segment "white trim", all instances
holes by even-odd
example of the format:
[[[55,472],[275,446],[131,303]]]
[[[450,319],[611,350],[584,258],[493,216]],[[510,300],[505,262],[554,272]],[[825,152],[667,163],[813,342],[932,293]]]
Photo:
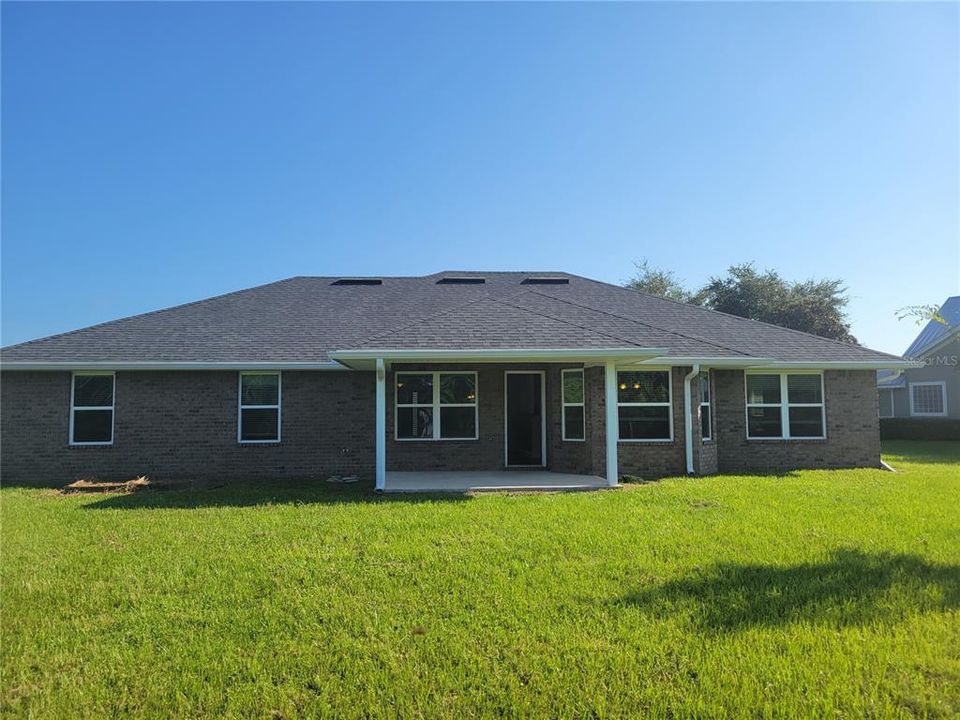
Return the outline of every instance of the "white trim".
[[[618,448],[619,420],[618,422],[616,367],[615,362],[611,360],[605,363],[605,414],[606,474],[608,486],[617,486],[619,481]]]
[[[700,364],[694,363],[689,373],[684,376],[683,381],[684,421],[684,438],[686,466],[688,475],[693,475],[695,471],[693,452],[693,428],[691,388],[690,383],[696,377],[697,383],[698,403],[700,398]]]
[[[796,441],[819,441],[827,439],[826,414],[825,416],[826,397],[823,373],[815,370],[788,372],[771,372],[764,369],[744,372],[745,428],[745,435],[747,440],[758,441],[781,441],[785,440]],[[789,417],[789,411],[790,407],[819,407],[821,411],[821,420],[822,434],[817,436],[790,436]],[[781,435],[777,436],[754,437],[750,435],[749,426],[749,411],[751,407],[780,407]],[[788,377],[796,375],[818,375],[820,379],[821,403],[790,403],[789,398]],[[749,403],[747,378],[752,375],[769,375],[778,377],[780,384],[780,403]]]
[[[709,399],[705,404],[702,399],[702,389],[698,380],[699,421],[700,425],[699,430],[701,434],[701,444],[709,443],[713,442],[715,428],[714,427],[714,419],[712,411],[714,392],[713,394],[712,375],[709,369],[705,370],[701,369],[700,373],[707,375],[707,391]],[[710,430],[710,435],[705,438],[702,434],[702,419],[704,406],[706,406],[709,426]]]
[[[115,373],[111,371],[78,371],[71,373],[71,379],[68,442],[69,446],[108,446],[113,445],[115,436],[115,424],[116,384]],[[109,410],[111,415],[110,441],[74,441],[74,417],[76,411],[93,411],[95,410],[104,411]],[[75,380],[78,376],[82,377],[91,376],[108,376],[112,377],[111,406],[75,406]]]
[[[546,394],[545,371],[541,370],[506,370],[504,376],[504,463],[506,468],[533,467],[545,467],[547,462],[546,455]],[[541,462],[537,464],[509,464],[508,431],[508,387],[507,376],[512,374],[519,375],[526,374],[540,376],[541,403]]]
[[[893,394],[894,388],[888,388],[880,387],[878,390],[878,405],[879,417],[882,419],[895,417],[895,404]],[[884,414],[883,394],[887,393],[889,397],[889,414]]]
[[[823,370],[827,369],[838,370],[905,369],[923,367],[924,363],[912,360],[842,361],[781,361],[770,358],[754,357],[707,357],[685,356],[658,356],[637,363],[641,365],[661,365],[688,366],[698,362],[702,368],[725,368],[785,370],[789,369],[806,370]]]
[[[561,370],[561,412],[562,440],[566,442],[586,442],[585,390],[586,391],[584,372],[584,368],[569,368]],[[567,407],[580,407],[583,412],[582,421],[583,437],[577,438],[567,438],[566,415],[565,411]],[[577,403],[573,402],[567,402],[565,396],[565,375],[568,373],[579,373],[581,381],[581,402]]]
[[[282,375],[280,371],[253,370],[249,371],[239,371],[238,376],[238,400],[237,423],[237,444],[277,444],[281,442],[282,412]],[[277,416],[276,439],[246,440],[242,439],[242,413],[244,409],[250,410],[263,409],[276,409]],[[278,380],[278,396],[276,405],[243,405],[243,376],[257,376],[259,375],[276,375]]]
[[[471,441],[479,439],[479,384],[477,371],[461,370],[440,370],[436,371],[399,371],[394,374],[393,392],[394,396],[394,440],[398,442]],[[398,409],[403,408],[417,408],[420,407],[430,407],[432,411],[432,437],[401,438],[398,434]],[[475,431],[473,437],[441,437],[441,409],[452,407],[474,407]],[[474,379],[474,402],[462,403],[440,403],[440,377],[444,375],[472,375]],[[397,382],[400,377],[409,375],[418,376],[428,375],[432,377],[432,395],[431,402],[406,403],[400,404],[397,389]],[[380,363],[384,362],[381,358]]]
[[[293,370],[310,370],[343,371],[350,369],[337,362],[290,361],[286,362],[201,362],[187,361],[81,362],[33,362],[14,361],[0,363],[0,367],[5,371],[53,371],[62,370],[85,371],[127,371],[136,370],[140,371],[163,370],[255,370],[261,368],[266,371]]]
[[[554,362],[604,362],[608,359],[614,359],[625,363],[636,362],[665,353],[665,348],[620,347],[616,348],[562,348],[554,349],[532,348],[482,349],[388,349],[341,350],[330,352],[329,356],[350,369],[364,370],[372,369],[375,358],[382,358],[388,364],[392,362],[434,362],[449,361],[479,363],[510,361],[527,362],[549,361]]]
[[[386,374],[383,359],[376,360],[375,430],[376,434],[375,443],[375,490],[381,493],[385,487],[386,464],[385,460],[386,450],[386,421],[385,380]]]
[[[910,415],[916,417],[944,417],[948,415],[946,381],[925,381],[923,382],[912,382],[908,384]],[[942,412],[915,412],[915,402],[913,388],[920,386],[939,386],[941,390]]]
[[[666,372],[668,376],[668,401],[652,403],[620,403],[618,394],[616,394],[617,420],[617,431],[618,443],[674,443],[674,428],[672,382],[672,367],[654,367],[634,368],[616,367],[615,390],[619,389],[619,372],[640,372],[645,373]],[[619,407],[662,407],[668,406],[669,438],[645,438],[627,439],[619,437]]]

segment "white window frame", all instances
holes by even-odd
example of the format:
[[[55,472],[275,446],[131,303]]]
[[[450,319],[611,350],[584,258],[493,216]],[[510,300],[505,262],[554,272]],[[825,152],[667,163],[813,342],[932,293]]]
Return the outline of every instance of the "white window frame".
[[[479,387],[477,371],[440,370],[438,371],[399,371],[394,374],[393,386],[394,402],[394,415],[393,420],[395,441],[404,442],[473,441],[479,439]],[[399,436],[398,412],[400,408],[410,408],[413,407],[431,407],[433,415],[432,437],[403,438]],[[451,407],[473,407],[475,417],[473,437],[441,437],[441,409]],[[472,375],[474,379],[474,401],[470,403],[440,403],[440,375]],[[433,397],[431,403],[399,403],[399,394],[397,390],[397,382],[401,376],[421,376],[427,375],[432,376]]]
[[[238,400],[237,423],[237,438],[238,444],[277,444],[281,442],[282,414],[282,371],[257,370],[255,371],[242,371],[238,373]],[[276,439],[266,439],[244,440],[242,436],[242,412],[245,409],[277,409],[277,428]],[[259,376],[261,375],[276,375],[278,379],[278,395],[276,404],[262,405],[247,405],[243,403],[243,376]]]
[[[585,391],[586,391],[584,371],[583,368],[570,368],[561,370],[561,408],[562,440],[566,442],[586,442],[586,437]],[[583,411],[583,437],[579,438],[571,438],[567,437],[566,419],[566,407],[580,407]],[[582,392],[581,393],[581,402],[567,402],[565,395],[565,375],[569,373],[580,375]]]
[[[702,416],[705,410],[708,415],[709,419],[710,436],[701,436],[701,443],[708,443],[713,442],[714,428],[714,418],[712,414],[712,401],[713,397],[712,374],[709,369],[700,373],[701,376],[706,374],[708,395],[709,400],[703,403],[699,375],[698,380],[699,411],[701,417],[698,417],[702,434]]]
[[[878,405],[879,417],[882,419],[895,417],[895,405],[894,401],[893,388],[880,388],[878,396]],[[884,393],[889,399],[889,414],[884,414]]]
[[[114,443],[115,433],[115,420],[116,386],[115,373],[111,371],[74,371],[71,375],[69,430],[69,446],[109,446]],[[111,410],[111,429],[109,441],[74,441],[75,411],[96,410],[102,411]],[[75,382],[77,377],[85,377],[88,376],[110,376],[112,379],[111,406],[75,406]]]
[[[617,392],[617,433],[618,443],[674,443],[673,391],[672,367],[643,366],[645,367],[616,367],[616,392],[619,390],[621,372],[666,372],[668,376],[668,400],[664,402],[642,403],[621,403]],[[620,438],[619,407],[632,407],[634,406],[644,407],[663,406],[668,406],[669,438]]]
[[[763,441],[781,441],[785,440],[796,441],[821,441],[827,439],[826,412],[826,396],[823,375],[823,371],[796,371],[774,372],[759,370],[744,372],[745,426],[745,435],[748,440]],[[753,407],[779,407],[781,414],[781,435],[777,437],[755,437],[750,435],[749,428],[749,410]],[[789,411],[790,407],[819,407],[821,411],[821,420],[822,434],[818,436],[790,436]],[[789,403],[788,384],[788,377],[796,375],[816,375],[820,377],[821,403]],[[752,375],[770,375],[779,376],[780,384],[780,403],[749,403],[748,386],[747,378]]]
[[[947,404],[946,381],[924,381],[922,382],[912,382],[908,384],[910,409],[910,415],[918,417],[944,417],[948,415]],[[942,408],[942,412],[921,412],[915,411],[915,405],[913,388],[921,386],[939,386],[941,391]]]

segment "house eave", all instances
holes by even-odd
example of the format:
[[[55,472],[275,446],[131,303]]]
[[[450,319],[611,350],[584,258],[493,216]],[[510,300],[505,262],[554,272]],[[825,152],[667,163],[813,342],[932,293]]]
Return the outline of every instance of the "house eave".
[[[86,371],[90,370],[117,371],[192,371],[271,370],[295,370],[340,371],[346,369],[341,363],[329,361],[225,361],[221,362],[199,361],[92,361],[81,362],[59,361],[50,362],[30,361],[11,361],[0,363],[0,369],[18,371]]]
[[[371,369],[378,358],[390,363],[442,362],[475,363],[516,362],[605,362],[609,360],[625,363],[638,363],[653,357],[660,356],[667,352],[664,348],[612,347],[608,348],[513,348],[494,349],[484,348],[450,349],[394,349],[386,348],[341,350],[329,353],[331,358],[351,369]]]

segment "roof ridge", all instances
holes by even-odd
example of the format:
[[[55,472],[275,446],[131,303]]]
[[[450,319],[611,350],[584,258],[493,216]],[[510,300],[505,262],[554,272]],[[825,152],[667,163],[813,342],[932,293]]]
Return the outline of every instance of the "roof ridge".
[[[781,330],[822,341],[829,342],[850,349],[857,349],[889,357],[898,360],[904,359],[902,357],[871,349],[855,343],[848,343],[806,332],[762,321],[744,317],[685,302],[651,294],[646,292],[580,276],[575,276],[593,283],[609,286],[627,293],[636,293],[653,299],[675,304],[709,313],[713,313],[738,320]]]
[[[235,295],[249,292],[299,279],[306,276],[292,276],[283,279],[228,292],[172,306],[135,314],[59,333],[32,339],[6,346],[0,347],[0,350],[6,351],[38,343],[120,323],[189,307]]]
[[[530,292],[546,297],[559,302],[562,302],[620,319],[625,320],[676,336],[710,345],[727,350],[746,357],[757,357],[750,354],[714,341],[708,340],[696,335],[690,335],[656,325],[629,317],[580,303],[567,299],[557,297],[535,290],[531,290]]]

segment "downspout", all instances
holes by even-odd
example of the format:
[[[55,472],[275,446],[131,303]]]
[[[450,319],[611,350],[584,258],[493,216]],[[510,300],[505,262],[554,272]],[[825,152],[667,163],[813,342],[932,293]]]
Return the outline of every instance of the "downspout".
[[[694,378],[699,376],[700,370],[700,363],[694,363],[690,372],[684,378],[683,384],[684,400],[684,410],[685,446],[687,474],[691,475],[695,474],[693,457],[692,418],[692,403],[690,381]]]

